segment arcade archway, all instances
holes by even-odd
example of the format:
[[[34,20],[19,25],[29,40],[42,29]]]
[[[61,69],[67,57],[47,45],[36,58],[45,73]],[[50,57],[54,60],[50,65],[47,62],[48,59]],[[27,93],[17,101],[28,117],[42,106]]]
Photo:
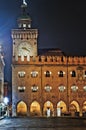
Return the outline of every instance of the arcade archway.
[[[77,116],[75,115],[79,116],[80,109],[79,105],[77,101],[72,101],[69,108],[70,112],[72,116]]]
[[[44,105],[43,112],[43,116],[47,116],[47,110],[50,109],[50,116],[53,116],[54,112],[53,103],[49,102],[51,101],[46,101]]]
[[[86,100],[83,104],[82,111],[84,113],[86,113]]]
[[[64,115],[67,111],[67,107],[65,102],[63,101],[59,101],[57,104],[57,114],[59,109],[61,111],[61,115]]]
[[[17,115],[20,116],[26,116],[27,114],[27,106],[25,102],[21,101],[17,104]]]
[[[33,101],[30,107],[30,115],[33,116],[41,116],[41,110],[40,105],[37,101]]]

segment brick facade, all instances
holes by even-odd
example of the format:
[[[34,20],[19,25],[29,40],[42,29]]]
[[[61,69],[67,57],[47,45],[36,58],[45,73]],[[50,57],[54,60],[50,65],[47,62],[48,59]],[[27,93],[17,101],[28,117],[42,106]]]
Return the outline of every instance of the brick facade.
[[[50,108],[50,116],[57,116],[58,114],[58,108],[60,109],[61,113],[61,115],[71,114],[72,115],[76,115],[76,113],[80,113],[78,114],[81,115],[86,112],[86,57],[79,57],[73,56],[75,57],[66,56],[62,55],[62,53],[60,57],[60,52],[56,55],[38,55],[38,45],[37,41],[38,37],[38,30],[36,29],[29,29],[25,28],[21,29],[17,29],[13,29],[12,31],[13,49],[13,55],[12,60],[13,58],[12,65],[12,114],[13,116],[20,115],[47,116],[47,113]],[[29,45],[29,42],[32,46],[33,47],[32,52],[29,58],[28,60],[28,56],[22,56],[24,57],[18,55],[18,47],[21,43],[26,41]],[[25,20],[21,19],[22,24]],[[29,23],[31,22],[30,20]]]

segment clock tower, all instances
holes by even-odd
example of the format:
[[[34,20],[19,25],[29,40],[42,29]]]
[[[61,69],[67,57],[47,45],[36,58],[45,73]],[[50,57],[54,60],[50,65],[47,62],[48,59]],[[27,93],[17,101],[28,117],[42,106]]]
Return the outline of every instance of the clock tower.
[[[23,4],[21,6],[21,14],[19,18],[17,20],[18,24],[18,28],[17,29],[13,29],[12,32],[13,49],[12,60],[13,58],[12,63],[12,115],[14,116],[18,115],[16,114],[17,112],[19,113],[16,109],[17,104],[19,101],[28,99],[28,95],[30,100],[30,90],[28,90],[28,86],[30,86],[30,81],[28,84],[28,81],[30,79],[25,78],[29,76],[23,76],[26,75],[26,72],[30,73],[29,72],[30,66],[29,68],[27,63],[25,63],[26,60],[29,64],[30,58],[31,57],[33,57],[33,59],[38,55],[37,53],[38,51],[37,46],[38,30],[36,29],[31,28],[31,19],[27,12],[27,5],[25,1],[23,1]],[[22,96],[22,91],[25,91],[25,94],[24,92]],[[18,64],[15,63],[17,62]],[[21,64],[23,63],[24,65]],[[26,98],[25,96],[26,94]]]
[[[38,30],[36,29],[32,29],[31,26],[31,19],[27,12],[27,5],[24,1],[23,4],[21,6],[21,14],[19,18],[17,19],[18,25],[18,29],[13,29],[12,32],[13,48],[13,55],[15,58],[16,61],[18,58],[18,56],[21,56],[22,61],[23,60],[25,55],[26,57],[27,55],[28,62],[30,59],[30,57],[34,56],[33,57],[37,56],[37,46]]]

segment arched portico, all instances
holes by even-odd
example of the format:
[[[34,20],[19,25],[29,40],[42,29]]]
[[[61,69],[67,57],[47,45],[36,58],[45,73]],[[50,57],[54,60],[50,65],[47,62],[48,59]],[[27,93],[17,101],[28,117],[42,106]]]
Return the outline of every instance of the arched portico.
[[[82,109],[83,112],[86,112],[86,100],[83,104]]]
[[[27,114],[27,106],[25,102],[24,101],[20,101],[17,105],[17,115],[20,116],[26,116]]]
[[[57,104],[57,114],[58,116],[58,111],[60,111],[61,115],[64,115],[67,111],[67,107],[65,102],[61,100],[61,102],[60,100]]]
[[[41,110],[40,105],[37,101],[33,101],[30,106],[30,115],[33,116],[41,116]]]
[[[77,116],[75,115],[79,116],[80,111],[80,107],[77,101],[72,101],[70,104],[69,109],[72,116]]]
[[[49,101],[47,101],[44,103],[43,112],[43,116],[47,116],[47,111],[50,110],[50,116],[53,116],[54,112],[53,103]]]
[[[82,116],[85,116],[86,118],[86,102],[85,100],[82,106]]]

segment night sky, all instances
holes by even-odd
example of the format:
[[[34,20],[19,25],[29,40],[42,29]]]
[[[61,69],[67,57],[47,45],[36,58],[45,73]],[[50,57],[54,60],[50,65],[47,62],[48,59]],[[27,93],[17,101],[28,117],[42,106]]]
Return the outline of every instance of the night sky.
[[[79,0],[26,0],[26,1],[28,5],[28,12],[32,20],[32,28],[36,28],[39,30],[38,47],[41,48],[58,48],[60,49],[68,55],[86,55],[86,2],[83,0],[80,3]],[[21,8],[20,7],[23,2],[23,0],[0,0],[0,43],[2,44],[4,53],[5,61],[5,81],[11,82],[11,60],[12,48],[11,29],[16,28],[17,28],[17,21],[16,21],[21,12]]]

